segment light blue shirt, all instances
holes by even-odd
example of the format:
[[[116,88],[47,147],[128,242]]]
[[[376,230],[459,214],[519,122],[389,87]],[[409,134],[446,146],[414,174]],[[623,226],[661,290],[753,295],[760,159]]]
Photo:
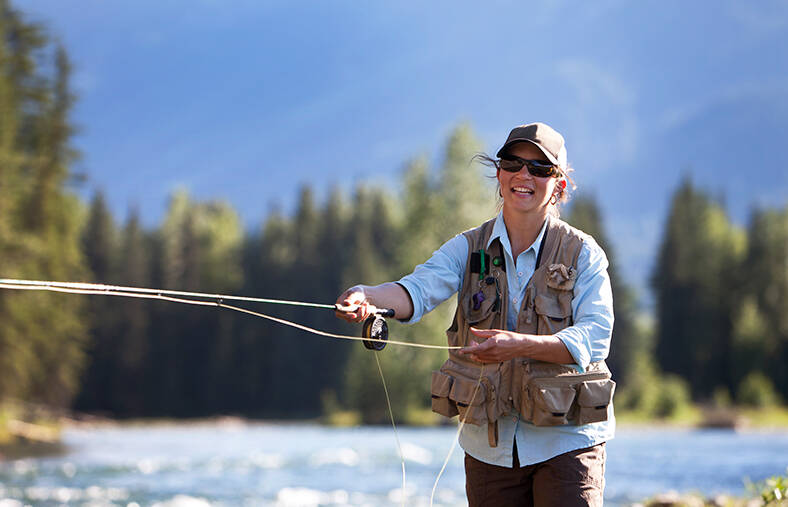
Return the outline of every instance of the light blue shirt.
[[[460,444],[467,453],[479,460],[490,464],[513,467],[513,445],[516,440],[519,463],[523,466],[541,462],[563,453],[592,446],[613,438],[615,430],[615,420],[611,403],[608,421],[577,426],[557,426],[539,427],[520,420],[518,412],[509,413],[498,420],[499,442],[497,447],[489,447],[487,426],[465,425],[459,439]],[[608,262],[604,252],[591,237],[582,246],[577,263],[577,276],[573,292],[572,308],[574,324],[556,333],[575,360],[575,367],[582,372],[590,363],[605,359],[608,355],[613,324],[613,307],[612,292],[607,271]],[[415,311],[408,323],[413,323],[461,289],[463,281],[469,248],[466,237],[460,234],[445,243],[423,264],[417,266],[413,273],[398,281],[409,292]],[[527,285],[535,270],[536,259],[546,228],[546,221],[533,244],[514,259],[503,216],[500,212],[495,221],[489,244],[496,238],[500,239],[504,252],[509,293],[507,320],[507,329],[515,331],[517,317]]]

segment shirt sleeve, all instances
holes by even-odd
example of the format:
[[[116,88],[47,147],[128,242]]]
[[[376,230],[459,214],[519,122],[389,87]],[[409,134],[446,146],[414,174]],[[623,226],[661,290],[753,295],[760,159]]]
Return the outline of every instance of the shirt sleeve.
[[[413,316],[404,323],[414,323],[419,321],[423,315],[429,312],[457,292],[462,286],[468,253],[468,242],[464,235],[458,234],[440,247],[425,263],[418,265],[412,273],[402,278],[397,282],[408,292],[413,304]]]
[[[577,265],[578,273],[573,291],[572,311],[574,324],[555,334],[565,345],[574,359],[581,372],[585,371],[589,364],[607,358],[609,351],[614,320],[612,291],[609,276],[607,271],[608,261],[604,252],[593,239],[588,239],[582,246]]]

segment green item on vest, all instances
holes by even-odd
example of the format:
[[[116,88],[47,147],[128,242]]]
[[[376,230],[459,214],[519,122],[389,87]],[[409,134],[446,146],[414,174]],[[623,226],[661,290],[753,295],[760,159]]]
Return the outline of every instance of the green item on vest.
[[[481,265],[480,270],[479,277],[481,280],[486,273],[487,271],[485,260],[486,255],[484,249],[479,249],[480,255],[480,261]]]
[[[498,267],[502,265],[502,259],[500,256],[496,256],[493,260],[492,262],[494,266]]]

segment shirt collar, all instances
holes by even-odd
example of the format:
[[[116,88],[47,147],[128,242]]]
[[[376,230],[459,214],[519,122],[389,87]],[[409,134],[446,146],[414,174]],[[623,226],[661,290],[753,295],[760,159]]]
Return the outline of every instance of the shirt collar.
[[[492,233],[487,243],[486,247],[489,248],[493,241],[498,237],[504,250],[504,251],[508,253],[509,257],[513,259],[510,241],[503,216],[502,211],[500,211],[496,217]],[[544,237],[548,221],[550,220],[550,216],[548,215],[536,239],[523,253],[533,250],[535,256],[537,254]]]

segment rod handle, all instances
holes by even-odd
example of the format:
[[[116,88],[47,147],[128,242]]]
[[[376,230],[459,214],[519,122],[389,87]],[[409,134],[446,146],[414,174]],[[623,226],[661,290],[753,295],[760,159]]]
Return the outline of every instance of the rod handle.
[[[395,313],[393,309],[378,308],[373,305],[368,305],[368,308],[371,314],[380,315],[384,317],[394,317]],[[347,313],[355,311],[360,305],[350,305],[344,306],[339,304],[335,304],[335,309],[338,311]]]

